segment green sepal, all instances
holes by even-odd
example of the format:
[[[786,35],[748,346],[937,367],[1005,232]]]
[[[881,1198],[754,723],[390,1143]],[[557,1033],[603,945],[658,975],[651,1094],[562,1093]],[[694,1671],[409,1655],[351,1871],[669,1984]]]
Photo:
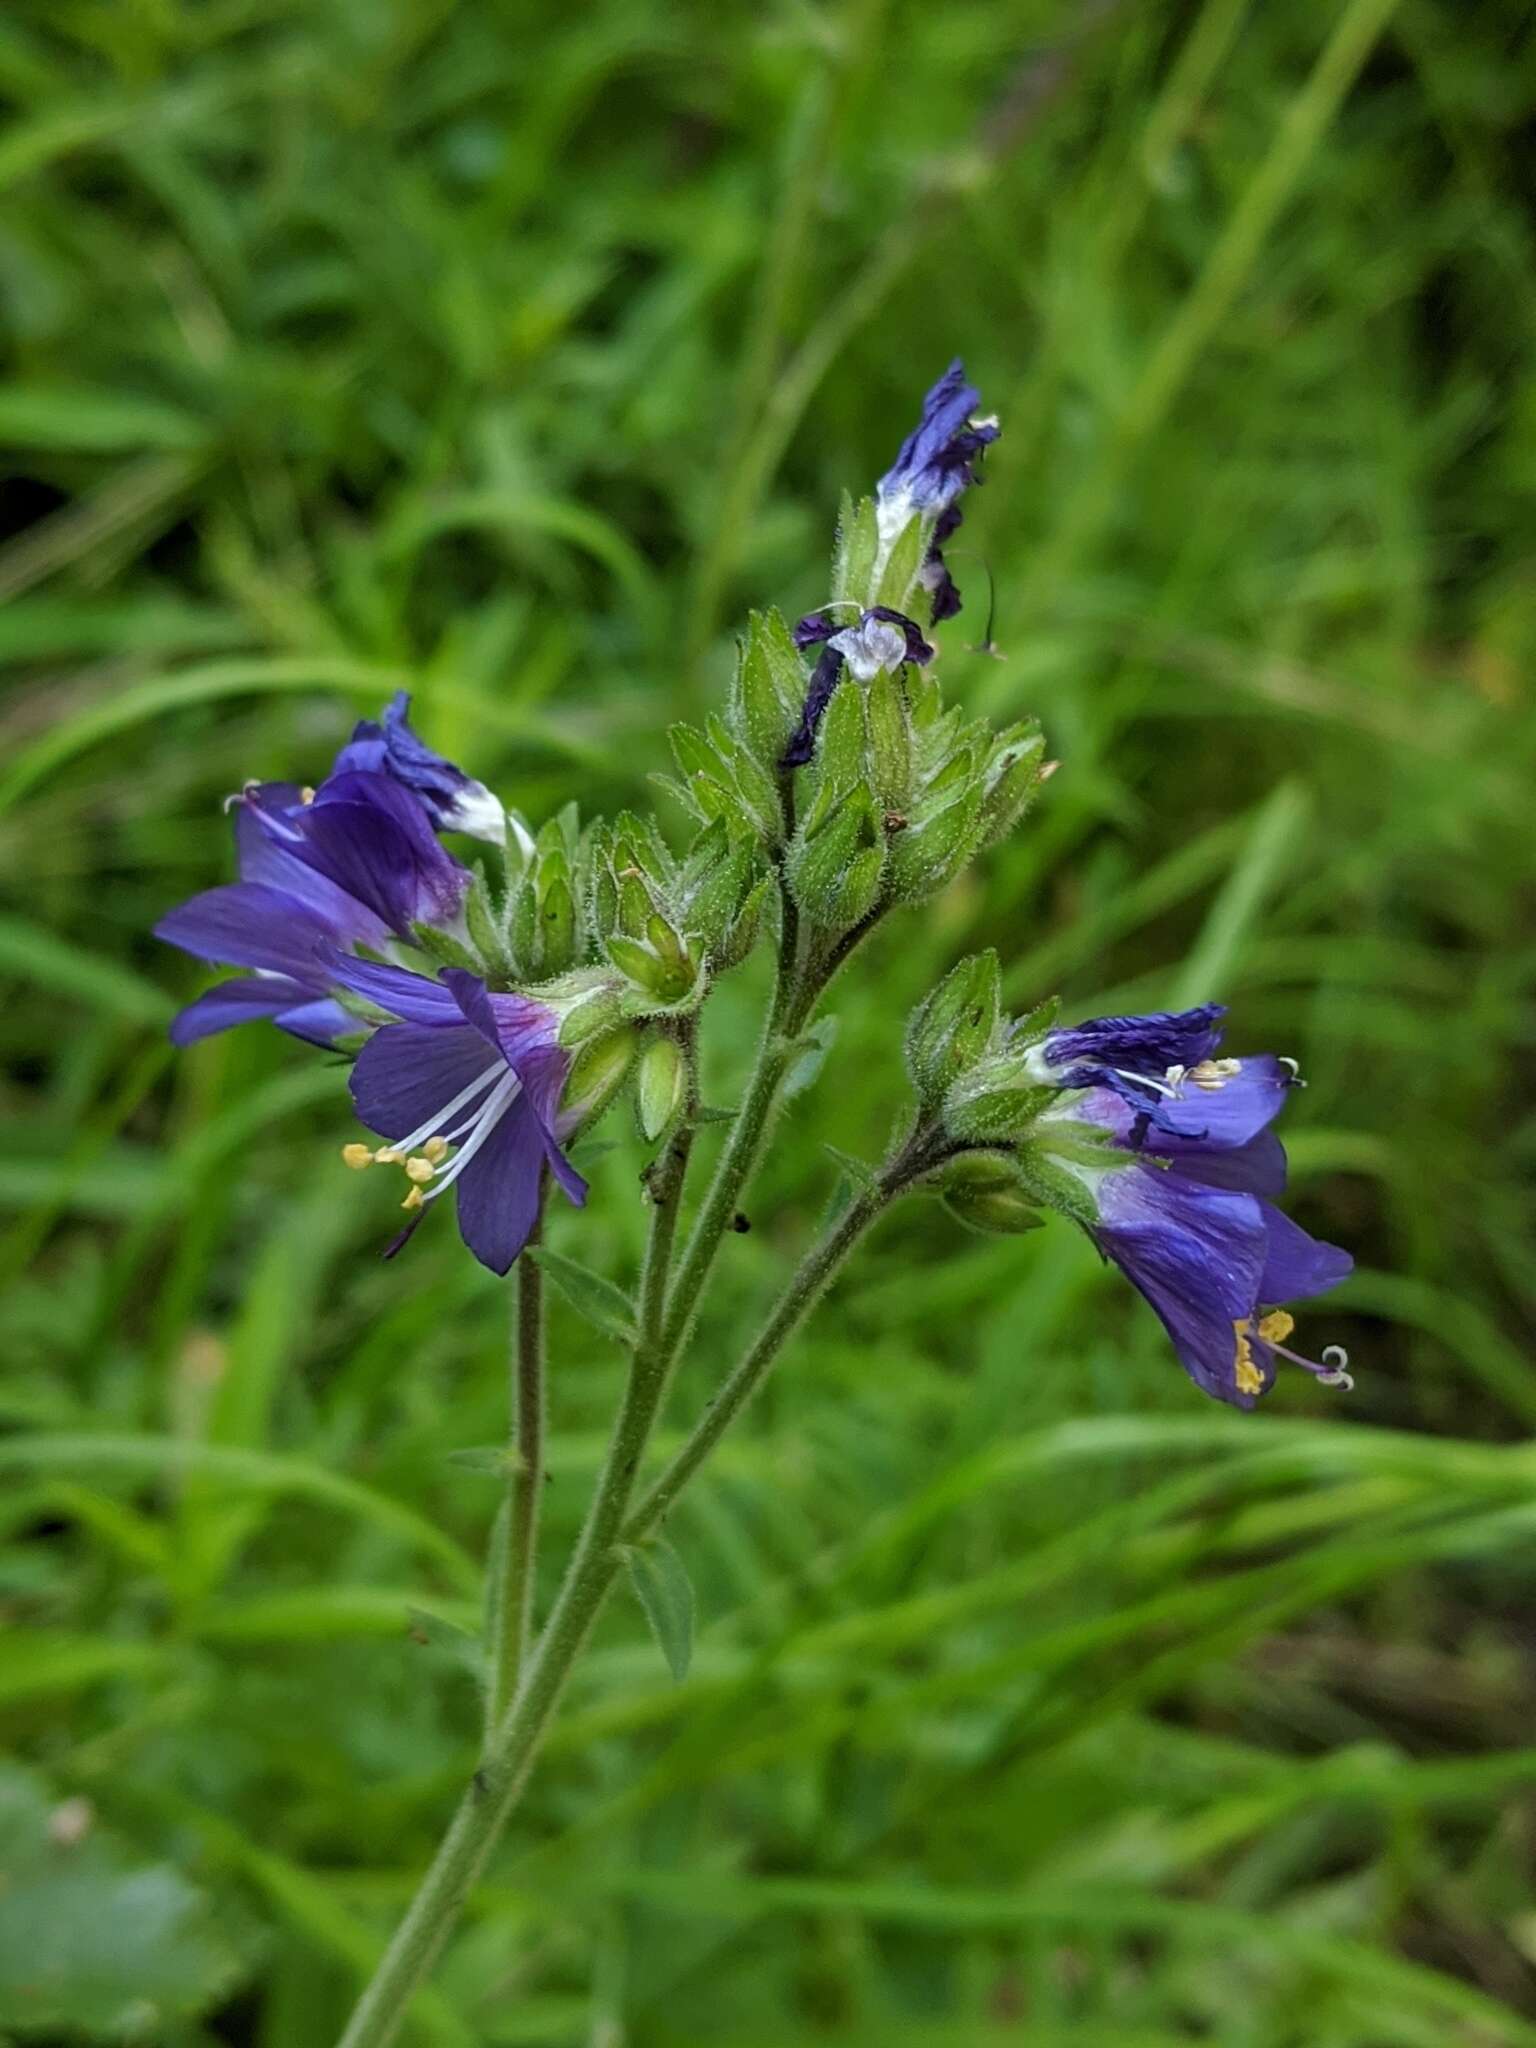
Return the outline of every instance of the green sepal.
[[[998,1028],[1001,1006],[1001,977],[997,954],[991,949],[962,960],[911,1014],[905,1036],[905,1058],[914,1089],[925,1108],[940,1102],[947,1089],[989,1051]]]
[[[992,845],[1016,828],[1030,808],[1044,780],[1042,772],[1045,741],[1036,721],[1021,722],[995,737],[984,769],[981,821],[981,843]]]
[[[862,694],[868,742],[868,757],[873,785],[880,802],[888,809],[904,810],[909,802],[912,777],[912,743],[902,679],[889,671],[878,671]]]
[[[575,1055],[562,1093],[562,1107],[585,1128],[600,1116],[627,1080],[637,1045],[634,1027],[627,1025],[585,1040]]]
[[[945,1207],[969,1228],[988,1235],[1016,1235],[1042,1227],[1045,1219],[1022,1181],[1016,1162],[1003,1153],[965,1155],[953,1161],[944,1176],[943,1199]]]
[[[914,515],[891,544],[880,570],[878,589],[867,599],[867,605],[889,607],[910,616],[912,611],[911,590],[925,553],[932,522],[921,515]]]
[[[740,648],[731,696],[731,717],[737,734],[764,768],[776,776],[785,749],[802,715],[807,684],[804,660],[795,646],[789,627],[777,610],[750,613],[746,639]]]
[[[836,600],[850,600],[862,610],[868,607],[879,547],[877,507],[873,497],[866,497],[855,504],[845,492],[838,521],[831,580],[832,597]]]
[[[1040,1113],[1056,1099],[1060,1091],[1048,1085],[1042,1086],[1030,1071],[1026,1052],[1011,1046],[974,1063],[949,1088],[943,1100],[944,1128],[954,1137],[968,1143],[1014,1142],[1026,1134]]]
[[[849,791],[820,831],[808,838],[797,837],[786,862],[786,877],[796,902],[811,923],[822,930],[843,932],[859,922],[874,906],[880,895],[886,859],[884,835],[871,791],[862,783]]]
[[[483,977],[487,967],[476,952],[454,935],[418,921],[411,926],[412,937],[416,945],[439,965],[462,969]]]
[[[663,1135],[682,1106],[686,1084],[686,1064],[676,1040],[667,1035],[658,1035],[647,1044],[640,1057],[636,1079],[636,1107],[641,1132],[646,1141],[653,1143]]]
[[[974,783],[963,788],[943,807],[909,818],[905,828],[891,837],[889,891],[897,901],[920,901],[944,887],[972,858],[979,842],[981,791]]]

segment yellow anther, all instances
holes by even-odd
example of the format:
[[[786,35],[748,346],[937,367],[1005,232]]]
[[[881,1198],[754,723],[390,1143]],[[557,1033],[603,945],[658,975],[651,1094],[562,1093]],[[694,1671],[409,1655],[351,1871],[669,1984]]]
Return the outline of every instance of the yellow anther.
[[[1240,1072],[1241,1062],[1234,1058],[1202,1061],[1188,1070],[1187,1078],[1207,1092],[1217,1092],[1232,1078]]]
[[[404,1161],[404,1169],[408,1178],[414,1183],[420,1185],[430,1181],[434,1176],[435,1168],[431,1160],[418,1155],[409,1157]]]
[[[1283,1310],[1273,1310],[1266,1314],[1258,1323],[1258,1334],[1261,1340],[1272,1345],[1284,1343],[1293,1333],[1295,1326],[1294,1316]]]
[[[314,802],[317,793],[313,786],[303,786],[300,791],[300,802],[307,806]]]
[[[401,1163],[404,1156],[400,1151],[387,1147],[381,1147],[374,1152],[373,1157],[376,1163],[389,1165]]]
[[[1252,1396],[1262,1393],[1264,1386],[1263,1376],[1252,1355],[1251,1344],[1252,1324],[1247,1318],[1233,1323],[1235,1342],[1234,1369],[1236,1386],[1241,1393]]]
[[[418,1209],[423,1205],[424,1198],[421,1186],[413,1185],[408,1192],[401,1204],[401,1208],[408,1211]]]
[[[341,1158],[347,1167],[354,1170],[362,1170],[373,1164],[374,1154],[368,1146],[360,1142],[351,1142],[341,1147]]]
[[[441,1136],[435,1135],[427,1139],[422,1149],[425,1158],[434,1164],[439,1163],[445,1156],[449,1149],[447,1141]]]

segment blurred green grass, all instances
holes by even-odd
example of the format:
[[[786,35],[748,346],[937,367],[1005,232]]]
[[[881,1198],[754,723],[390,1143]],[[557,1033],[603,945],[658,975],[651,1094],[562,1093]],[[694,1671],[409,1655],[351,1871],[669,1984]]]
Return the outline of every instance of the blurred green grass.
[[[925,383],[958,350],[1006,427],[965,529],[967,612],[946,648],[946,682],[997,712],[1038,710],[1064,765],[1025,834],[858,964],[823,1083],[788,1118],[678,1398],[694,1403],[831,1193],[823,1140],[870,1156],[898,1111],[900,1019],[957,952],[996,943],[1019,1002],[1058,988],[1077,1009],[1226,997],[1236,1045],[1291,1051],[1311,1084],[1292,1119],[1298,1214],[1359,1252],[1361,1271],[1308,1325],[1351,1346],[1359,1388],[1346,1403],[1291,1381],[1249,1422],[1201,1406],[1148,1314],[1064,1229],[984,1244],[916,1205],[890,1222],[676,1522],[707,1620],[692,1676],[673,1687],[633,1612],[612,1613],[536,1790],[417,2029],[438,2043],[788,2043],[1375,2048],[1536,2042],[1531,1453],[1533,902],[1533,45],[1529,7],[1010,4],[587,8],[23,0],[0,22],[4,501],[0,546],[0,1032],[5,1037],[0,1725],[26,1776],[0,1778],[0,1859],[16,1885],[55,1867],[37,1816],[89,1798],[100,1852],[56,1911],[95,1946],[50,2020],[0,1913],[0,2034],[325,2048],[469,1765],[478,1718],[454,1631],[473,1624],[490,1493],[445,1455],[502,1434],[504,1292],[437,1231],[382,1268],[380,1191],[334,1164],[348,1121],[335,1073],[275,1037],[246,1034],[172,1063],[162,1026],[189,973],[146,937],[160,909],[227,871],[218,799],[248,775],[315,774],[354,714],[408,683],[427,731],[530,812],[642,799],[668,720],[717,696],[746,604],[818,602],[833,506],[883,469]],[[550,1532],[569,1535],[615,1393],[617,1364],[557,1307]],[[629,1140],[593,1162],[597,1199],[556,1241],[616,1272],[638,1249],[637,1152]],[[749,969],[713,1005],[714,1099],[726,1099],[761,988]],[[159,1873],[155,1923],[114,1863]],[[991,584],[1001,663],[979,653]]]

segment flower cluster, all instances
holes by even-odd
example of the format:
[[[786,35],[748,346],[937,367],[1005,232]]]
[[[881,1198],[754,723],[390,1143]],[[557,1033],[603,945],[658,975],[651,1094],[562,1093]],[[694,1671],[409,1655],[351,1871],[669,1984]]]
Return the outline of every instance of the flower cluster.
[[[418,944],[425,937],[462,938],[472,875],[439,843],[437,829],[469,830],[499,844],[506,833],[505,815],[487,790],[423,744],[409,726],[407,699],[399,697],[378,723],[361,723],[318,788],[255,782],[231,799],[240,880],[197,896],[162,919],[156,935],[205,961],[248,970],[202,995],[173,1021],[172,1038],[181,1046],[251,1019],[269,1018],[291,1034],[319,1045],[358,1047],[350,1088],[360,1120],[389,1143],[344,1148],[348,1165],[399,1164],[409,1184],[403,1206],[414,1213],[455,1186],[461,1234],[474,1254],[498,1273],[509,1269],[533,1228],[546,1166],[578,1205],[586,1187],[563,1154],[558,1104],[570,1060],[559,1044],[561,1010],[552,1002],[489,992],[481,976],[449,967],[434,975]]]
[[[1221,1057],[1223,1006],[1210,1004],[1186,1012],[1104,1017],[1062,1030],[1002,1024],[955,1076],[944,1098],[945,1122],[962,1147],[1000,1147],[1010,1172],[998,1182],[1010,1189],[1022,1216],[1038,1203],[1071,1214],[1156,1310],[1191,1378],[1213,1397],[1247,1409],[1272,1387],[1280,1360],[1304,1367],[1326,1384],[1348,1385],[1347,1356],[1333,1345],[1315,1362],[1286,1346],[1295,1322],[1282,1305],[1321,1294],[1348,1276],[1354,1262],[1341,1248],[1313,1239],[1274,1205],[1286,1186],[1286,1157],[1272,1125],[1299,1079],[1294,1062],[1271,1055]]]
[[[692,825],[679,853],[650,820],[627,813],[582,828],[572,806],[536,832],[413,731],[406,695],[357,727],[318,787],[254,782],[232,799],[239,878],[170,912],[158,934],[201,960],[244,970],[198,997],[171,1027],[179,1045],[255,1018],[352,1057],[351,1092],[360,1121],[383,1142],[345,1146],[348,1165],[402,1170],[408,1235],[451,1187],[465,1244],[487,1267],[506,1273],[529,1239],[550,1180],[579,1206],[587,1192],[565,1149],[631,1078],[642,1135],[655,1142],[697,1106],[697,1088],[683,1051],[714,982],[777,925],[784,976],[817,994],[860,938],[893,908],[925,899],[1020,822],[1052,769],[1034,720],[998,730],[942,699],[935,632],[962,604],[944,553],[997,428],[956,360],[924,398],[920,419],[871,495],[843,506],[827,599],[791,627],[774,611],[753,616],[724,714],[672,729],[673,793]],[[1033,1228],[1047,1207],[1074,1217],[1155,1308],[1192,1378],[1213,1397],[1250,1408],[1289,1359],[1334,1384],[1348,1379],[1335,1346],[1316,1364],[1288,1348],[1291,1303],[1323,1292],[1350,1271],[1348,1254],[1310,1238],[1275,1207],[1287,1170],[1272,1124],[1298,1077],[1285,1059],[1221,1056],[1222,1007],[1095,1020],[1068,1028],[1002,1016],[996,959],[963,961],[910,1021],[907,1058],[951,1208],[987,1230]],[[473,868],[447,850],[444,832],[483,843]]]

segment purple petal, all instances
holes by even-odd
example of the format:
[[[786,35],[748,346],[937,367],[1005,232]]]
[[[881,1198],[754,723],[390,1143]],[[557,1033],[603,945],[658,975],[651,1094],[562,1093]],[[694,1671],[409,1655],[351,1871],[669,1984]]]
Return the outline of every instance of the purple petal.
[[[1251,1407],[1254,1397],[1236,1386],[1237,1340],[1235,1325],[1253,1316],[1267,1237],[1259,1201],[1250,1195],[1201,1186],[1172,1173],[1135,1168],[1109,1175],[1101,1189],[1101,1221],[1095,1239],[1149,1302],[1163,1323],[1187,1372],[1207,1394],[1233,1405]]]
[[[358,771],[391,777],[421,804],[436,829],[464,831],[499,843],[504,835],[506,814],[488,790],[421,740],[409,723],[410,695],[398,691],[385,710],[383,722],[361,721],[333,766],[332,777]]]
[[[1177,1150],[1176,1140],[1188,1138],[1213,1149],[1245,1145],[1276,1118],[1294,1082],[1292,1072],[1271,1054],[1240,1060],[1237,1072],[1223,1080],[1220,1086],[1207,1089],[1186,1077],[1176,1098],[1162,1096],[1148,1104],[1155,1129],[1148,1137],[1148,1150]]]
[[[1191,1067],[1212,1056],[1219,1045],[1226,1006],[1212,1003],[1182,1012],[1096,1018],[1048,1034],[1044,1042],[1045,1056],[1053,1066],[1070,1068],[1082,1064],[1162,1076],[1171,1065]]]
[[[1244,1145],[1219,1150],[1172,1140],[1166,1142],[1155,1134],[1147,1149],[1155,1155],[1170,1158],[1173,1172],[1206,1185],[1268,1196],[1279,1195],[1286,1185],[1287,1163],[1284,1148],[1273,1130],[1265,1129]]]
[[[822,651],[810,677],[806,699],[800,722],[782,757],[781,767],[788,768],[806,765],[813,758],[816,732],[842,674],[843,657],[829,646]]]
[[[393,965],[344,956],[333,963],[332,979],[390,1014],[412,1023],[456,1028],[463,1023],[463,1011],[440,980]]]
[[[1268,1202],[1260,1204],[1267,1235],[1265,1260],[1257,1291],[1257,1301],[1269,1307],[1314,1296],[1339,1284],[1353,1271],[1354,1261],[1348,1251],[1314,1238]]]
[[[350,1089],[360,1121],[388,1140],[403,1138],[434,1117],[468,1086],[496,1065],[496,1060],[477,1033],[465,1025],[447,1027],[404,1022],[379,1028],[358,1054],[350,1078]],[[464,1112],[470,1114],[481,1097]]]
[[[324,985],[333,951],[332,935],[305,904],[283,892],[261,884],[242,882],[211,889],[168,913],[154,928],[156,936],[203,960],[288,975],[318,987]]]
[[[392,930],[378,915],[302,858],[296,848],[300,841],[285,821],[284,810],[304,808],[295,789],[292,804],[281,802],[290,794],[288,785],[262,785],[240,800],[235,810],[235,835],[241,880],[273,887],[302,902],[315,918],[325,924],[339,942],[382,946]]]
[[[406,791],[382,776],[348,773],[327,782],[307,810],[301,856],[344,891],[375,912],[394,931],[406,937],[415,922],[443,923],[455,916],[469,880],[468,873],[441,847],[419,802]]]
[[[883,501],[907,497],[916,509],[943,512],[974,479],[972,464],[986,446],[998,438],[999,429],[991,422],[972,425],[972,416],[980,403],[979,392],[966,382],[963,364],[958,357],[925,396],[919,423],[905,439],[890,470],[878,481],[877,494]]]
[[[541,1177],[545,1158],[545,1136],[532,1105],[524,1095],[506,1111],[492,1134],[461,1174],[456,1187],[459,1229],[465,1244],[481,1263],[500,1275],[508,1272],[528,1241],[539,1211]]]
[[[247,1022],[274,1018],[281,1010],[304,1001],[308,992],[285,976],[260,977],[241,976],[209,989],[178,1013],[168,1029],[171,1042],[184,1048],[218,1032]]]

